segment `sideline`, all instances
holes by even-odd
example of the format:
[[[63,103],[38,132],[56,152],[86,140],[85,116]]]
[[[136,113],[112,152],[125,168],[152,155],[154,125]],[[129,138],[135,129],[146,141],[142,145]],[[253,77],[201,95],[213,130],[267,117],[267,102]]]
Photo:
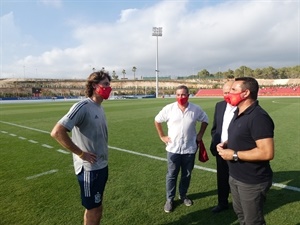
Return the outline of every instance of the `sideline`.
[[[111,146],[107,146],[111,149],[137,155],[154,159],[162,161],[167,161],[167,159],[143,153],[141,153],[133,151],[120,148]],[[5,124],[22,128],[26,129],[31,130],[37,131],[43,133],[50,134],[50,132],[29,127],[16,124],[8,122],[2,121],[0,119],[0,123],[4,123]],[[273,183],[272,186],[279,188],[300,192],[300,188],[279,183]],[[214,169],[204,167],[196,165],[195,164],[194,168],[207,171],[216,173],[216,170]],[[53,169],[50,173],[54,171]],[[38,174],[37,176],[39,176]]]
[[[42,173],[27,177],[26,180],[34,179],[44,175],[46,175],[58,172],[58,170],[56,169],[52,169],[54,170],[47,171]]]

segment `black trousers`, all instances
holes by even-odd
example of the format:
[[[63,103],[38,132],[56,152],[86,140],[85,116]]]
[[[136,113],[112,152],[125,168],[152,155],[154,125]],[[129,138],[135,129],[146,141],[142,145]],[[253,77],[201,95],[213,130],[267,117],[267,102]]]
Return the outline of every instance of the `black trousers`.
[[[227,161],[223,159],[217,154],[216,156],[217,172],[217,183],[218,201],[218,205],[225,207],[228,207],[228,199],[230,190],[229,181],[228,183],[229,175],[229,170],[228,166]]]

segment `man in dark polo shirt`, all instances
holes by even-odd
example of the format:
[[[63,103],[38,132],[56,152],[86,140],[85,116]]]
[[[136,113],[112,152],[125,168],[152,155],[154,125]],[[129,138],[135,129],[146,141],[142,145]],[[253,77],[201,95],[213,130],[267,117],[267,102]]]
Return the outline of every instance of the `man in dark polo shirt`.
[[[228,97],[230,104],[238,107],[228,129],[228,141],[217,145],[217,149],[218,153],[223,159],[228,160],[229,170],[229,181],[233,202],[233,207],[236,214],[241,225],[261,225],[266,224],[264,219],[263,210],[263,206],[266,198],[266,194],[272,184],[272,177],[273,173],[269,163],[274,157],[274,125],[273,121],[266,111],[261,108],[257,100],[259,86],[257,81],[253,78],[249,77],[243,77],[235,79]]]

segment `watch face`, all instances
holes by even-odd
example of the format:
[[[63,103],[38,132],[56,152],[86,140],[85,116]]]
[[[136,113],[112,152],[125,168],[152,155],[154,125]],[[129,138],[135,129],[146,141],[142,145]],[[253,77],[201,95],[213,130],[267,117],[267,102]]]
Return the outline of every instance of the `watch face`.
[[[238,161],[238,157],[236,153],[233,154],[233,159],[234,161]]]

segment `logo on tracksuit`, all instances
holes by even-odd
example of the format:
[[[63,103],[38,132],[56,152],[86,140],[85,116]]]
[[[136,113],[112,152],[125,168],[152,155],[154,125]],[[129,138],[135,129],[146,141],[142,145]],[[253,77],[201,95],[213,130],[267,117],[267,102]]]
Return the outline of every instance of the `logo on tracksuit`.
[[[95,203],[100,203],[101,201],[101,195],[98,191],[97,194],[95,196]]]

